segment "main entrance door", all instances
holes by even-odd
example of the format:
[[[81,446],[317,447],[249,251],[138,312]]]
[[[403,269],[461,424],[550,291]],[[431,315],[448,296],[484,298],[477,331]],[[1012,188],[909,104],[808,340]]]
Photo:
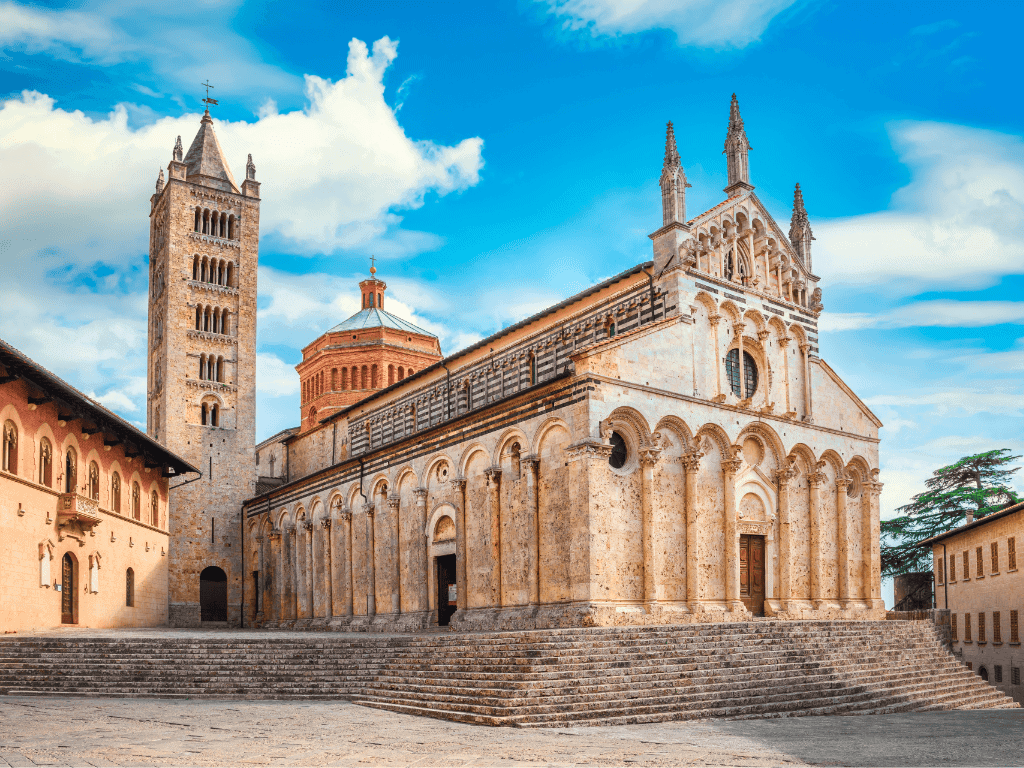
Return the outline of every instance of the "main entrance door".
[[[456,572],[456,556],[453,554],[436,557],[438,595],[437,593],[438,623],[441,627],[448,625],[451,617],[457,609]]]
[[[741,598],[746,608],[755,615],[763,615],[764,611],[765,587],[765,541],[763,536],[742,534],[740,538],[740,586]]]
[[[67,553],[62,557],[61,609],[62,613],[61,620],[63,624],[75,624],[74,610],[76,594],[74,572],[74,562],[71,555]]]
[[[225,572],[221,568],[214,566],[209,566],[200,573],[200,595],[201,621],[209,621],[222,622],[227,621],[227,580]]]

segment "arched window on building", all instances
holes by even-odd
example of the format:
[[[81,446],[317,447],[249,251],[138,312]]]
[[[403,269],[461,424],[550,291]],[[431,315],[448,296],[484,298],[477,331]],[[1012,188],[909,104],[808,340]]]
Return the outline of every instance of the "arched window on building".
[[[135,607],[135,596],[134,571],[132,568],[128,568],[126,572],[126,607]]]
[[[215,403],[211,406],[210,417],[210,425],[215,427],[219,427],[219,405]]]
[[[537,371],[537,363],[535,354],[531,352],[529,355],[529,382],[531,386],[537,384],[538,380]]]
[[[363,390],[372,387],[371,380],[369,377],[369,371],[368,366],[364,365],[361,368],[361,374],[360,379]]]
[[[308,412],[308,419],[311,425],[315,424],[317,416],[317,410],[315,406],[312,406]]]
[[[388,386],[395,384],[395,366],[392,364],[388,364]]]
[[[399,382],[405,378],[405,373],[404,366],[399,366],[397,370],[397,374]]]
[[[341,390],[347,390],[350,388],[349,375],[349,369],[346,367],[341,369]]]
[[[407,377],[411,377],[414,373],[414,370],[411,368],[409,368],[406,374]]]
[[[208,415],[208,409],[207,405],[204,401],[201,405],[201,425],[207,425]]]
[[[223,383],[224,381],[224,359],[222,355],[217,358],[216,370],[216,374],[215,381]]]
[[[74,448],[69,448],[66,453],[65,470],[65,480],[64,484],[65,488],[64,492],[69,494],[77,491],[77,456]]]
[[[338,380],[338,372],[337,368],[332,368],[331,373],[331,391],[337,391]]]
[[[521,447],[519,442],[514,442],[510,448],[511,470],[511,478],[513,481],[521,479]]]
[[[18,464],[18,431],[16,426],[12,420],[6,420],[3,426],[2,463],[0,466],[5,471],[13,474],[17,474]]]
[[[380,378],[377,364],[371,364],[371,388],[375,389],[380,387]]]
[[[228,336],[231,332],[230,327],[230,311],[226,309],[222,310],[221,329],[221,333]]]
[[[52,487],[52,447],[48,438],[44,437],[40,441],[38,482],[47,487]]]
[[[726,354],[726,368],[727,378],[732,392],[742,399],[753,397],[757,389],[758,373],[756,364],[752,356],[744,350],[743,357],[743,372],[744,386],[741,395],[740,378],[739,350],[735,347]]]
[[[92,461],[89,466],[89,472],[88,487],[89,497],[98,501],[100,492],[100,485],[99,468],[96,462]]]
[[[150,524],[156,527],[159,527],[159,498],[157,493],[155,490],[151,492],[150,507]]]
[[[136,520],[141,521],[141,494],[140,487],[137,481],[132,484],[132,517]]]
[[[195,323],[195,328],[198,332],[201,330],[202,320],[202,305],[196,304]]]
[[[228,218],[228,239],[237,239],[236,234],[236,222],[235,218],[232,213]]]
[[[115,471],[112,476],[111,487],[111,510],[120,515],[121,511],[121,479],[119,473]]]
[[[360,389],[359,370],[357,366],[353,366],[351,372],[351,387],[354,391]]]
[[[193,281],[198,281],[200,272],[200,260],[198,255],[195,255],[193,261],[193,272],[192,277]]]
[[[194,232],[201,232],[201,226],[202,214],[201,210],[198,206],[195,210]]]

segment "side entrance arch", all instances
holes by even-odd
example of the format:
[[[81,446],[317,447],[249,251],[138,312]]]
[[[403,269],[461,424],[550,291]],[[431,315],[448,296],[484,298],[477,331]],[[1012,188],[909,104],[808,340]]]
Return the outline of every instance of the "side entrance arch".
[[[77,593],[76,586],[76,563],[71,553],[65,553],[62,560],[61,605],[61,624],[76,624]]]
[[[427,545],[428,569],[428,598],[431,610],[436,612],[437,625],[443,626],[448,625],[452,616],[458,608],[458,603],[461,597],[457,594],[456,579],[456,541],[455,510],[450,504],[444,503],[435,508],[425,530]]]
[[[200,575],[200,595],[201,621],[227,622],[227,577],[224,571],[216,566],[211,566],[204,569]]]

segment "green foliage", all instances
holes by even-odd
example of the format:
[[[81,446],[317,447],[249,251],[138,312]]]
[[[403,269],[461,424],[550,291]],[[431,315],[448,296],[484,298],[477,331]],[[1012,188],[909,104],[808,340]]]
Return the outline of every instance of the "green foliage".
[[[925,484],[927,490],[914,496],[910,503],[899,508],[900,516],[881,522],[881,561],[883,578],[905,573],[931,570],[931,550],[917,547],[919,542],[963,524],[968,510],[978,518],[1022,500],[1007,484],[1019,467],[1006,468],[1022,456],[1009,456],[1009,449],[1000,449],[962,458],[952,465],[937,469]]]

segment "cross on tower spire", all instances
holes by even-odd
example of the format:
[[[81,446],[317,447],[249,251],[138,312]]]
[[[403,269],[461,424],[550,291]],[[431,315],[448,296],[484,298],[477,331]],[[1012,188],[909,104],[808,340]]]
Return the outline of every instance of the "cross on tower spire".
[[[215,86],[209,84],[208,80],[202,84],[206,89],[206,97],[201,101],[207,105],[206,111],[208,115],[208,107],[211,105],[218,106],[218,100],[214,99],[209,96],[209,90]]]
[[[377,270],[376,271],[375,262],[375,256],[371,255],[370,259],[371,263],[370,272],[371,276],[375,275]]]

